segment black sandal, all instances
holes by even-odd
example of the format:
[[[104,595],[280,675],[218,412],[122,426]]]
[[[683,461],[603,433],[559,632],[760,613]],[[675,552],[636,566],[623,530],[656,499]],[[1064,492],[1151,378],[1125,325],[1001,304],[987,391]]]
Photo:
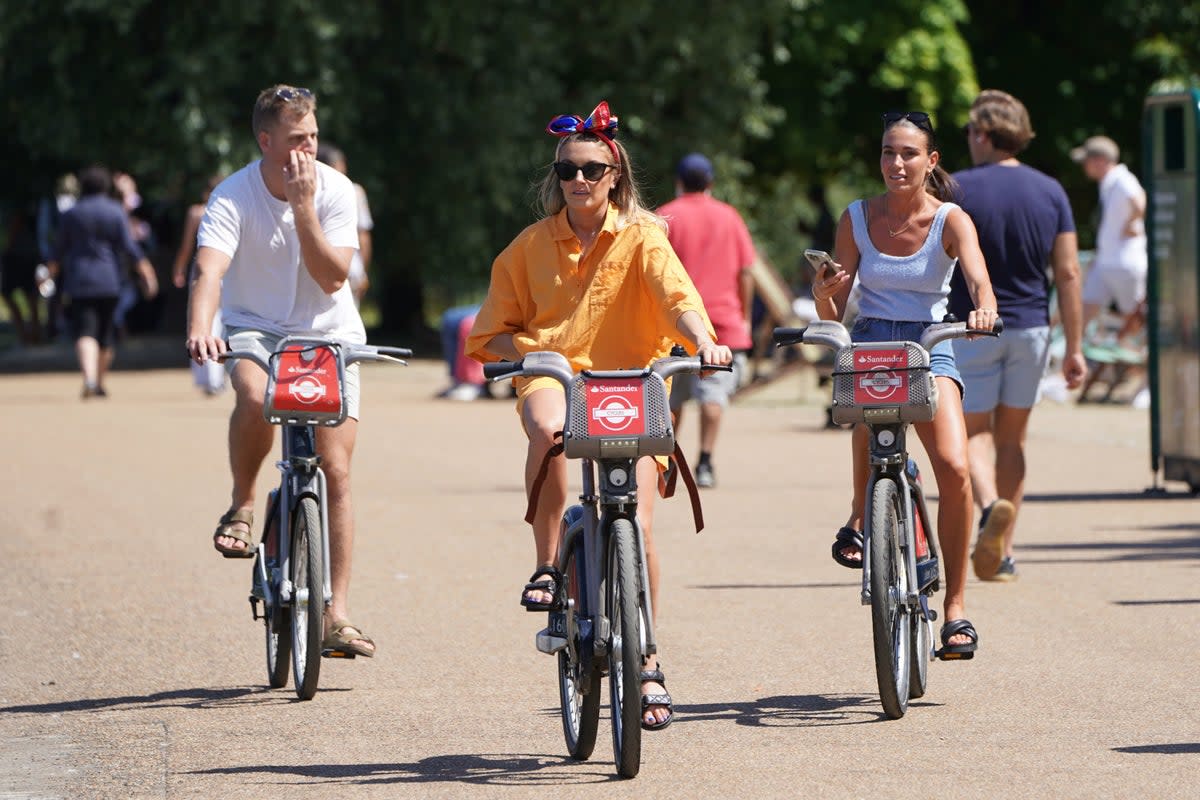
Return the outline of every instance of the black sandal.
[[[979,636],[971,623],[965,619],[957,619],[949,621],[942,626],[940,633],[942,648],[934,654],[941,660],[969,660],[973,658],[978,645]],[[951,645],[948,640],[957,635],[966,635],[971,641],[965,644]]]
[[[842,566],[853,569],[862,569],[862,562],[861,555],[864,543],[862,532],[846,527],[838,529],[832,549],[833,559]],[[847,558],[842,552],[845,548],[857,547],[861,557],[857,560]]]
[[[540,567],[531,575],[530,580],[523,589],[520,604],[530,612],[545,612],[559,610],[558,586],[562,583],[562,575],[554,566],[548,564]],[[542,602],[532,601],[527,594],[531,591],[546,591],[554,596],[550,602]]]
[[[665,693],[665,676],[661,670],[661,664],[656,664],[656,669],[639,672],[639,681],[643,684],[649,682],[656,682],[663,686],[664,693],[658,694],[642,695],[641,699],[642,713],[642,720],[641,727],[647,731],[661,730],[670,725],[673,720],[672,699],[669,693]],[[646,713],[650,706],[665,706],[669,713],[666,719],[661,722],[651,724],[646,722]]]

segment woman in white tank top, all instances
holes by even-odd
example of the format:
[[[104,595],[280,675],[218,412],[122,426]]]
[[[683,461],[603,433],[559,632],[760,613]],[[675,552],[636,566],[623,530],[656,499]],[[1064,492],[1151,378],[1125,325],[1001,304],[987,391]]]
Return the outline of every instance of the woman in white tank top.
[[[880,168],[886,191],[881,195],[854,202],[842,216],[837,230],[834,258],[841,271],[835,274],[824,267],[812,289],[820,318],[841,320],[856,274],[861,285],[859,316],[852,335],[856,341],[916,340],[929,324],[943,320],[951,275],[956,263],[962,271],[975,306],[967,321],[970,327],[990,331],[999,315],[973,223],[964,211],[949,201],[955,181],[942,169],[929,116],[922,112],[890,112],[884,115]],[[947,573],[942,644],[956,654],[974,652],[979,636],[965,616],[965,594],[973,504],[961,394],[962,387],[948,342],[931,351],[931,368],[939,389],[939,405],[933,421],[914,425],[931,461],[939,492],[937,529]],[[868,473],[866,429],[860,426],[854,432],[854,498],[850,517],[837,535],[833,548],[834,559],[842,565],[861,569],[862,517]]]

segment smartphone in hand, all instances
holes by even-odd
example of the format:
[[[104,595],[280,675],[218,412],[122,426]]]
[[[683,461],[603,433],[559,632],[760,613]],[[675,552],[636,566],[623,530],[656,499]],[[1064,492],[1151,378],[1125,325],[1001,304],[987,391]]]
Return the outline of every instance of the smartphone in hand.
[[[816,272],[820,275],[822,268],[827,266],[829,273],[826,277],[831,277],[842,271],[836,265],[831,256],[826,251],[811,249],[806,249],[804,252],[805,257]]]

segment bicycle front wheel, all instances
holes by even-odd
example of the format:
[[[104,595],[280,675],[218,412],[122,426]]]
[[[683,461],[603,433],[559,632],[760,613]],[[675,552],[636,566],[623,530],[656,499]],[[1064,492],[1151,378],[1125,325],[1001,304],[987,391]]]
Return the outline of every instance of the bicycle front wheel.
[[[324,571],[321,517],[316,500],[310,497],[302,497],[293,516],[290,561],[293,594],[291,608],[292,657],[296,694],[303,700],[311,699],[315,695],[319,676],[323,630],[324,595],[323,588]]]
[[[875,666],[881,701],[886,715],[894,720],[906,713],[910,691],[912,617],[905,605],[909,590],[907,571],[900,545],[902,535],[900,501],[897,485],[891,478],[879,478],[875,484],[872,499],[872,525],[869,539],[871,604]]]
[[[617,519],[612,522],[609,541],[606,607],[610,625],[609,674],[614,756],[618,773],[624,777],[635,777],[640,769],[641,729],[641,688],[639,676],[643,663],[643,630],[640,598],[641,580],[634,527],[628,519]]]
[[[582,582],[581,564],[583,557],[582,537],[577,537],[567,553],[561,569],[564,584],[566,645],[557,655],[561,712],[565,739],[569,755],[578,760],[585,760],[591,756],[596,740],[600,710],[601,678],[600,670],[591,666],[592,653],[589,639],[587,648],[580,639],[579,618],[584,590]]]

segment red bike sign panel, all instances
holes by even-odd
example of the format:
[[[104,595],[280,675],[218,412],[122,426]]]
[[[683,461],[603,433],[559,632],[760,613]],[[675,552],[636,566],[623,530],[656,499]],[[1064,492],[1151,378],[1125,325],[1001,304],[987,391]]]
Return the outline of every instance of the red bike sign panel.
[[[645,433],[645,404],[643,382],[636,379],[591,379],[585,383],[588,436],[639,436]]]
[[[854,388],[854,400],[856,404],[901,403],[907,402],[909,383],[907,350],[872,350],[864,349],[855,353],[854,360],[855,383]]]
[[[276,375],[272,405],[277,410],[338,415],[341,409],[341,388],[339,384],[337,356],[330,347],[297,346],[288,348],[277,356]]]

